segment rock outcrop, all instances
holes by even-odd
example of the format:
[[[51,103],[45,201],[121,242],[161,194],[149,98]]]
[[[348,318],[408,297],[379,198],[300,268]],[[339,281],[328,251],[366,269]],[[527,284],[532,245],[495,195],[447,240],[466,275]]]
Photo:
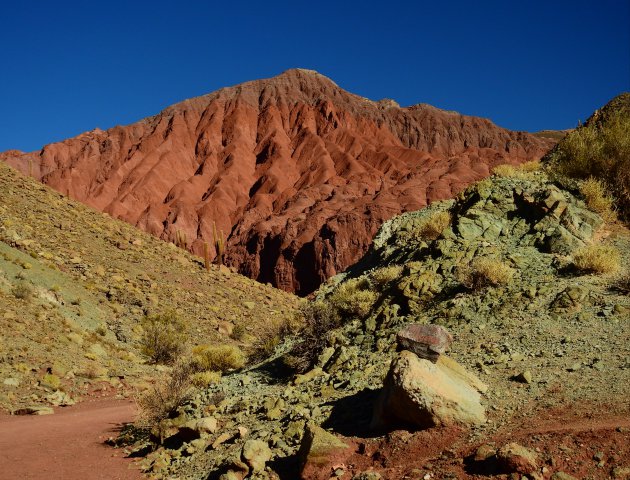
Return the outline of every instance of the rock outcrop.
[[[32,153],[9,151],[0,154],[0,159],[62,192],[171,242],[178,238],[192,251],[202,255],[204,242],[213,243],[213,225],[226,236],[226,262],[247,276],[303,295],[314,291],[322,281],[351,265],[364,254],[381,223],[399,213],[418,209],[434,201],[449,198],[470,183],[488,175],[493,165],[539,159],[555,142],[551,139],[505,130],[484,119],[461,115],[422,104],[402,109],[392,101],[374,102],[344,91],[327,78],[313,71],[291,70],[271,79],[250,82],[176,104],[155,116],[125,127],[118,126],[105,131],[96,129]]]
[[[410,351],[402,351],[393,361],[389,372],[385,380],[381,395],[377,402],[372,424],[376,429],[403,425],[418,428],[428,428],[438,426],[460,425],[465,426],[483,424],[486,420],[484,407],[480,404],[481,396],[474,384],[482,384],[459,365],[455,368],[450,368],[454,361],[446,363],[441,360],[445,357],[441,356],[435,364],[428,360],[420,358]]]

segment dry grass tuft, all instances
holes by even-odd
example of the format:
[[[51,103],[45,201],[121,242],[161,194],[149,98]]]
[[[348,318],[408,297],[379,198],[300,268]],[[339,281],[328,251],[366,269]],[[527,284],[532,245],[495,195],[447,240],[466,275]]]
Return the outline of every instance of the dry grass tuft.
[[[590,177],[580,183],[580,192],[584,197],[588,208],[597,213],[606,221],[615,221],[616,215],[613,209],[614,202],[614,198],[608,194],[610,190],[604,182],[593,177]]]
[[[451,221],[451,214],[446,211],[440,211],[434,213],[429,217],[420,225],[419,230],[420,237],[426,240],[434,240],[440,237],[444,231],[449,225]]]
[[[211,371],[214,372],[226,372],[230,370],[241,369],[245,364],[245,356],[241,350],[236,346],[232,345],[199,345],[192,349],[191,363],[196,371],[203,372]]]
[[[515,271],[504,262],[497,259],[486,257],[475,259],[468,266],[460,270],[458,277],[460,282],[467,288],[473,290],[479,290],[491,286],[495,286],[507,285],[513,278]]]
[[[213,371],[203,371],[192,374],[191,381],[192,385],[198,388],[205,388],[210,385],[215,384],[219,382],[221,378],[221,373]]]
[[[383,267],[378,269],[371,272],[370,276],[373,282],[380,288],[384,287],[385,285],[399,277],[404,267],[400,265],[393,265],[391,266]]]
[[[378,296],[376,292],[370,290],[370,284],[367,278],[363,277],[349,280],[339,285],[329,299],[334,308],[338,310],[340,314],[347,316],[363,318],[368,315]]]
[[[578,249],[573,256],[573,264],[578,271],[586,273],[603,274],[613,274],[619,271],[621,264],[621,256],[618,250],[614,246],[598,245],[591,245]]]
[[[538,161],[529,161],[519,165],[505,164],[499,165],[493,168],[492,173],[500,177],[507,177],[527,180],[532,178],[533,174],[541,169],[541,163]]]

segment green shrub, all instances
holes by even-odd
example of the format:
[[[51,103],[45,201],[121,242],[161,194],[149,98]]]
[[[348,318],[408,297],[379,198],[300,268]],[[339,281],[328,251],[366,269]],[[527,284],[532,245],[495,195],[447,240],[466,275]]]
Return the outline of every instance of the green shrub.
[[[606,274],[614,274],[620,269],[621,263],[621,257],[619,252],[614,246],[594,245],[579,248],[573,255],[573,264],[577,270],[585,273]]]
[[[236,346],[232,345],[200,345],[192,348],[192,363],[195,370],[200,371],[226,372],[230,370],[239,369],[245,365],[245,356],[241,350]]]
[[[371,290],[369,282],[364,276],[360,278],[352,279],[340,284],[333,293],[329,299],[332,305],[341,313],[347,316],[363,318],[367,316],[377,299],[377,293]]]
[[[512,268],[500,260],[487,257],[481,257],[473,260],[470,264],[459,271],[458,278],[461,283],[470,290],[479,290],[491,286],[499,286],[508,284],[511,280],[515,272]]]
[[[337,310],[332,304],[326,301],[317,301],[307,303],[300,308],[300,314],[303,318],[304,328],[300,335],[300,340],[292,349],[290,353],[286,358],[286,363],[299,372],[305,372],[315,365],[319,355],[327,344],[330,332],[342,325],[342,319]]]
[[[154,363],[158,363],[169,364],[174,362],[181,354],[185,350],[187,328],[186,323],[182,320],[173,312],[161,314],[155,315],[145,317],[142,322],[143,332],[140,342],[141,351],[145,355]]]
[[[619,211],[624,213],[627,219],[630,205],[630,95],[626,94],[619,97],[612,102],[600,112],[595,114],[587,123],[567,135],[548,156],[553,170],[561,174],[574,178],[585,180],[592,177],[600,180],[606,185],[610,186],[611,192],[617,201]]]

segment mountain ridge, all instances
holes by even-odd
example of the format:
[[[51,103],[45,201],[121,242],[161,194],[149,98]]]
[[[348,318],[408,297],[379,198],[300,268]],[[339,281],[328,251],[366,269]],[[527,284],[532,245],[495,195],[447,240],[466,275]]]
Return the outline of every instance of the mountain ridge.
[[[403,211],[416,210],[436,200],[449,198],[470,183],[488,175],[494,165],[539,159],[553,144],[553,140],[537,138],[525,132],[514,132],[495,126],[489,120],[448,112],[423,104],[401,108],[388,99],[375,102],[345,91],[324,75],[294,68],[270,79],[255,80],[171,105],[155,115],[126,126],[88,131],[76,137],[44,146],[38,153],[1,152],[0,159],[70,196],[170,242],[182,231],[187,236],[190,250],[201,255],[204,242],[212,243],[214,225],[226,235],[226,262],[247,276],[292,291],[307,295],[327,278],[351,265],[366,251],[374,233],[383,221]]]

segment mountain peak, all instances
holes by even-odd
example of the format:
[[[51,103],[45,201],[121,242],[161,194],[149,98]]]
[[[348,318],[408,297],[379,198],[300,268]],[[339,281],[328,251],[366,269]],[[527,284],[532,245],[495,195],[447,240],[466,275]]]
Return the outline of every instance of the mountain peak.
[[[225,233],[226,262],[251,278],[302,294],[311,293],[322,281],[352,264],[368,249],[373,235],[382,222],[403,211],[416,210],[436,200],[450,197],[472,182],[488,175],[493,165],[537,159],[554,142],[500,128],[489,121],[463,115],[453,115],[432,107],[399,108],[393,100],[384,99],[376,102],[345,91],[316,70],[290,69],[275,77],[243,83],[173,105],[157,115],[131,125],[98,131],[46,146],[40,152],[0,154],[1,158],[62,192],[171,242],[185,233],[190,251],[200,254],[212,243],[214,228]]]

